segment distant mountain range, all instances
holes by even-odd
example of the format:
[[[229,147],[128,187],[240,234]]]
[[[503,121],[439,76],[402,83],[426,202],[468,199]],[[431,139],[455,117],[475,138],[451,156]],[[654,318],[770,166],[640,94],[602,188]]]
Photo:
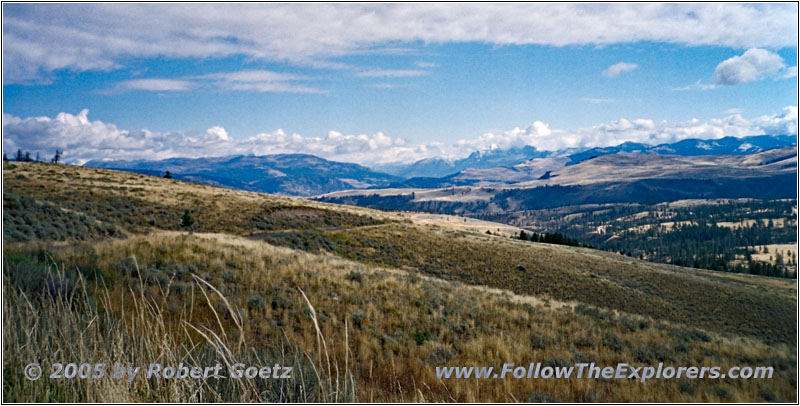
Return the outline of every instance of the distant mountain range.
[[[477,151],[463,159],[453,161],[440,158],[429,158],[410,164],[398,164],[369,168],[357,164],[336,162],[306,154],[286,154],[259,156],[237,156],[206,158],[174,158],[157,161],[90,161],[84,166],[122,170],[159,176],[169,171],[174,178],[200,183],[268,193],[303,196],[319,195],[344,190],[395,188],[441,188],[457,186],[492,186],[514,184],[549,178],[553,171],[602,156],[616,154],[697,156],[710,155],[743,155],[797,144],[797,135],[763,135],[740,138],[728,137],[715,140],[689,139],[674,143],[655,146],[628,142],[613,147],[595,148],[579,151],[541,151],[531,146],[518,148]]]
[[[525,146],[520,148],[496,149],[474,152],[465,158],[457,160],[451,160],[437,157],[420,160],[411,164],[393,164],[373,167],[377,170],[406,179],[419,177],[434,178],[445,177],[469,169],[484,169],[517,165],[535,158],[543,158],[554,154],[548,151],[541,151],[532,146]]]
[[[577,152],[573,150],[551,152],[539,151],[532,147],[504,151],[500,150],[487,151],[481,154],[477,152],[462,160],[456,161],[460,167],[467,166],[466,169],[444,176],[426,176],[414,177],[389,186],[393,188],[439,188],[457,186],[487,186],[501,184],[510,184],[535,180],[548,176],[551,171],[602,156],[620,153],[651,155],[701,156],[708,155],[744,155],[787,146],[796,145],[797,135],[781,135],[773,136],[764,135],[740,138],[728,137],[715,140],[689,139],[669,144],[651,145],[628,142],[613,147],[595,148]],[[422,160],[409,166],[416,170],[434,162],[430,160]]]
[[[570,161],[568,165],[575,164],[594,157],[622,152],[648,154],[692,156],[713,155],[743,155],[797,144],[797,135],[761,135],[740,138],[729,137],[713,140],[688,139],[673,143],[653,146],[639,143],[627,142],[614,147],[594,148],[581,152],[569,155]]]
[[[281,154],[262,156],[242,156],[207,158],[175,158],[157,161],[88,161],[85,166],[110,169],[115,169],[160,176],[168,170],[173,178],[206,184],[267,193],[303,196],[316,195],[339,190],[384,187],[402,180],[390,175],[373,171],[361,165],[329,161],[312,155],[298,154]]]
[[[797,148],[790,146],[744,155],[716,155],[688,156],[632,153],[624,152],[600,156],[554,170],[535,180],[514,183],[479,186],[454,186],[438,188],[418,188],[342,191],[319,196],[322,201],[383,209],[426,211],[480,216],[516,211],[544,209],[562,206],[631,203],[651,204],[686,199],[744,198],[767,199],[797,199]]]

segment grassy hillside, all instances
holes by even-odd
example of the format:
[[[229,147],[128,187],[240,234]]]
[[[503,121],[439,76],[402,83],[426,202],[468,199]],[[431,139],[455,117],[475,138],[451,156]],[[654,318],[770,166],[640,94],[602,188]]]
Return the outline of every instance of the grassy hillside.
[[[4,163],[4,397],[21,401],[220,401],[294,400],[425,401],[756,401],[796,401],[796,288],[790,281],[726,274],[653,264],[599,251],[521,242],[485,234],[485,230],[511,232],[507,226],[448,217],[439,218],[377,211],[217,188],[121,172],[35,163]],[[203,364],[222,359],[281,360],[304,372],[289,383],[234,386],[230,383],[193,386],[187,382],[40,381],[32,384],[20,376],[23,365],[39,357],[44,364],[61,360],[64,354],[79,355],[82,360],[147,364],[157,358]],[[691,365],[768,365],[776,369],[772,380],[652,380],[643,384],[633,380],[438,380],[434,366],[501,366],[504,362],[573,365],[580,362]],[[184,228],[181,218],[187,209],[195,223]],[[125,332],[140,338],[125,341]],[[57,321],[70,320],[65,330]]]

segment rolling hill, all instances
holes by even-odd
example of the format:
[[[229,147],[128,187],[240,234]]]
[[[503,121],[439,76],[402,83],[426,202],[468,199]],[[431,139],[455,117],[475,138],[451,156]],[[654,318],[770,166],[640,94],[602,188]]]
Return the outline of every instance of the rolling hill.
[[[9,376],[5,398],[45,399],[55,392],[65,400],[130,401],[142,400],[305,401],[365,400],[378,401],[643,401],[726,401],[795,400],[796,285],[786,280],[705,271],[650,263],[601,251],[519,241],[508,238],[520,231],[514,227],[452,216],[387,212],[221,188],[118,171],[38,163],[4,163],[4,337],[5,341],[22,339],[18,332],[29,331],[42,338],[6,359],[5,369],[21,368],[36,351],[44,362],[56,362],[60,353],[89,353],[81,337],[89,333],[101,353],[116,354],[122,362],[147,363],[156,356],[147,349],[168,348],[162,359],[215,363],[224,358],[256,363],[261,356],[292,365],[306,374],[289,383],[250,387],[230,381],[198,389],[179,381],[167,382],[168,391],[149,381],[81,387],[72,382],[44,381],[47,391],[28,393]],[[691,365],[772,365],[777,377],[767,381],[694,380],[614,381],[560,380],[467,381],[435,378],[435,365],[489,365],[540,360],[548,365],[569,366],[580,362]],[[56,332],[70,339],[43,341]],[[65,296],[71,305],[58,305]]]
[[[84,166],[123,170],[159,176],[169,171],[173,177],[194,182],[260,192],[303,196],[320,194],[343,189],[362,189],[374,187],[384,187],[400,179],[385,174],[376,172],[356,164],[329,161],[312,155],[298,154],[283,154],[279,155],[222,157],[218,158],[175,158],[157,161],[89,161]]]
[[[90,384],[83,386],[78,381],[42,381],[43,386],[20,386],[16,374],[3,384],[6,399],[46,399],[54,394],[67,401],[266,401],[459,401],[463,402],[530,401],[796,401],[796,284],[779,279],[713,272],[651,263],[597,250],[511,240],[518,228],[459,217],[382,211],[222,188],[117,171],[61,165],[13,162],[3,164],[4,230],[4,340],[35,340],[5,359],[4,370],[20,369],[36,352],[44,363],[57,361],[61,353],[105,353],[129,363],[153,362],[150,349],[159,349],[160,359],[210,362],[277,360],[294,366],[299,375],[289,383],[238,387],[234,379],[194,389],[181,381]],[[777,374],[770,380],[696,379],[638,381],[626,380],[464,380],[436,378],[436,365],[491,365],[538,360],[552,366],[570,366],[580,362],[688,365],[771,365]],[[57,332],[69,340],[46,340]],[[92,336],[93,350],[79,336]]]

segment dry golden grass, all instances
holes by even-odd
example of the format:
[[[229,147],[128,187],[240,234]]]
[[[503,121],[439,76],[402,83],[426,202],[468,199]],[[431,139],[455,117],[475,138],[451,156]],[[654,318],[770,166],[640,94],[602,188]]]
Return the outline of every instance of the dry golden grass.
[[[214,363],[230,351],[242,357],[257,354],[276,356],[274,349],[307,370],[304,380],[288,388],[206,387],[201,391],[178,384],[162,386],[143,381],[131,386],[89,382],[72,387],[41,381],[33,385],[12,374],[4,374],[4,394],[7,399],[51,401],[252,401],[262,397],[281,400],[520,402],[548,399],[581,402],[756,402],[768,400],[796,401],[796,287],[788,281],[657,265],[594,250],[522,242],[484,234],[483,223],[461,225],[455,217],[411,216],[224,189],[119,172],[56,165],[4,163],[4,193],[26,196],[99,221],[118,225],[126,237],[57,242],[4,243],[4,342],[23,345],[5,348],[4,370],[17,372],[37,352],[44,361],[56,361],[66,353],[92,358],[110,357],[145,364],[157,359],[178,360],[194,355],[194,344],[204,343],[203,362]],[[772,380],[651,380],[645,383],[628,380],[438,380],[435,366],[501,366],[504,362],[570,364],[578,362],[652,364],[660,361],[676,366],[775,366]],[[76,284],[80,307],[61,305],[19,278],[40,248],[52,253],[59,269],[76,271],[89,279],[88,288]],[[198,224],[193,231],[182,231],[178,222],[183,209],[191,209]],[[303,250],[280,247],[245,236],[266,232],[271,241]],[[52,341],[46,334],[64,325],[66,341]],[[142,338],[127,345],[121,338],[139,332]],[[46,233],[49,225],[44,217],[36,229]],[[287,227],[295,217],[302,227]],[[32,292],[23,298],[24,285]]]
[[[236,344],[241,337],[256,351],[283,338],[324,367],[331,360],[332,381],[341,383],[348,368],[352,371],[358,401],[526,401],[540,393],[564,401],[632,402],[637,401],[758,401],[768,397],[793,401],[795,376],[793,346],[781,344],[768,345],[756,339],[724,336],[658,320],[571,303],[556,303],[496,289],[487,289],[408,274],[404,271],[372,267],[332,256],[304,253],[238,237],[216,234],[159,233],[154,235],[93,244],[90,249],[64,250],[56,254],[57,262],[101,270],[111,284],[108,303],[103,306],[119,317],[137,294],[162,307],[160,332],[168,337],[160,347],[180,348],[202,338],[176,327],[179,320],[227,333],[227,341]],[[572,364],[583,361],[612,365],[620,361],[647,365],[662,357],[667,365],[688,366],[778,365],[774,380],[652,380],[643,384],[629,380],[437,380],[435,365],[483,365],[499,367],[505,362],[543,362]],[[190,316],[191,296],[205,300],[187,275],[180,276],[181,267],[198,266],[196,273],[222,293],[217,296],[208,290],[210,306],[195,305]],[[141,292],[129,293],[139,282],[138,277],[120,275],[131,257],[136,259],[145,278]],[[314,308],[329,357],[324,356],[304,295]],[[256,295],[264,298],[263,307],[249,303]],[[421,332],[428,338],[418,341]]]

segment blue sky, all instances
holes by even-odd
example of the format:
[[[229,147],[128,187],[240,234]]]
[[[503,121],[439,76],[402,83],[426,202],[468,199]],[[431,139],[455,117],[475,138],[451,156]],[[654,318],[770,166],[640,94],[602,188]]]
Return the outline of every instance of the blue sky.
[[[189,8],[178,5],[3,5],[4,56],[3,83],[4,147],[48,148],[59,143],[76,162],[107,157],[141,158],[259,153],[302,152],[368,164],[441,155],[455,157],[479,149],[530,144],[542,149],[595,146],[630,141],[671,141],[693,136],[705,138],[756,133],[797,131],[797,8],[795,4],[659,5],[608,4],[594,5],[354,5],[206,5]]]

